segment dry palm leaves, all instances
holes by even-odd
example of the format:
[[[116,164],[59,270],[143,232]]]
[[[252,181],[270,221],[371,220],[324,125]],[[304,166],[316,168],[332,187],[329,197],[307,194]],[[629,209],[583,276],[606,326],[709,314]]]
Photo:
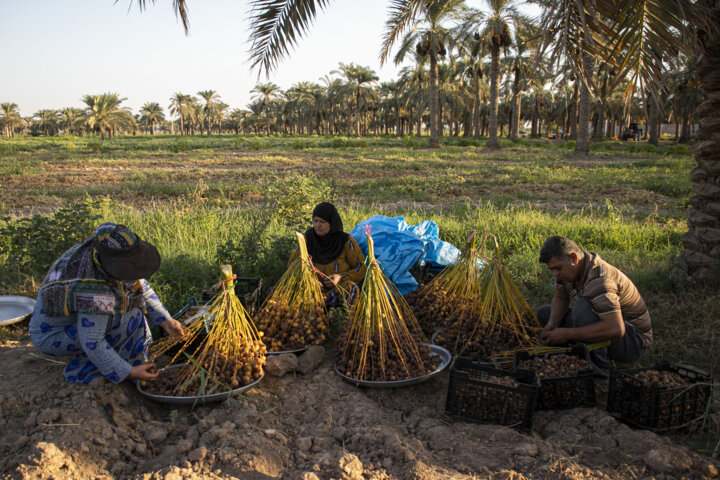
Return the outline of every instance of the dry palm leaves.
[[[539,323],[533,311],[506,270],[497,241],[493,235],[494,253],[486,258],[484,267],[471,289],[477,297],[471,301],[470,306],[453,313],[437,336],[435,342],[446,347],[455,355],[462,355],[476,360],[487,361],[500,352],[522,347],[527,348],[537,344],[534,335],[539,327]]]
[[[321,343],[325,340],[328,324],[328,315],[320,285],[308,254],[304,236],[297,233],[300,252],[300,258],[292,263],[280,279],[273,292],[260,309],[256,317],[257,326],[264,334],[264,339],[270,352],[294,350]]]
[[[370,229],[366,229],[368,248],[368,266],[361,293],[357,301],[351,308],[348,319],[338,339],[337,364],[338,371],[346,376],[357,380],[382,382],[403,380],[423,376],[435,370],[440,363],[440,359],[433,355],[428,345],[424,343],[423,334],[410,308],[394,286],[382,271],[374,255],[373,241],[370,235]]]
[[[261,339],[262,334],[257,331],[251,319],[234,292],[233,283],[234,278],[230,265],[221,266],[223,290],[208,303],[208,307],[189,324],[185,326],[185,335],[181,337],[172,336],[163,338],[150,346],[150,359],[153,360],[182,342],[170,363],[174,362],[179,358],[189,357],[190,360],[180,373],[175,373],[173,378],[165,393],[174,396],[202,395],[208,392],[221,392],[249,384],[263,375],[266,349]]]

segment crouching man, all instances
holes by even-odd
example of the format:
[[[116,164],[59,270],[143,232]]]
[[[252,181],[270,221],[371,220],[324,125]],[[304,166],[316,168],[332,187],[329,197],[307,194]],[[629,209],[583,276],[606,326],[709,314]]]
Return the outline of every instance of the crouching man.
[[[607,374],[611,360],[628,364],[636,362],[646,354],[654,341],[650,316],[644,301],[634,284],[625,274],[600,258],[597,254],[583,251],[570,239],[558,235],[547,239],[540,251],[540,262],[546,264],[555,277],[555,294],[550,305],[541,306],[536,315],[544,327],[540,337],[547,345],[559,345],[578,342],[589,343],[610,340],[609,347],[591,351],[591,359],[599,373]]]

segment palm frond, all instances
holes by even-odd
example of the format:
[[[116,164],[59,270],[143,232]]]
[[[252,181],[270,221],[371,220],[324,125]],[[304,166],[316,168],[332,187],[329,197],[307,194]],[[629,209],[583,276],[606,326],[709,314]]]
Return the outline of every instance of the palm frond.
[[[189,32],[189,19],[186,1],[184,0],[173,0],[173,8],[175,12],[176,18],[179,18],[182,22],[184,30],[186,34]],[[147,2],[147,0],[137,0],[140,11],[145,10]],[[150,0],[154,3],[155,3],[155,0]],[[116,3],[120,0],[116,0],[115,3]]]
[[[391,0],[390,5],[390,16],[386,24],[386,31],[383,37],[380,56],[381,64],[384,64],[387,59],[394,44],[402,34],[413,22],[417,17],[420,10],[424,7],[428,8],[438,0]]]
[[[252,0],[250,16],[250,39],[252,43],[250,48],[251,62],[251,68],[259,67],[259,74],[264,70],[267,75],[276,67],[279,60],[289,53],[290,48],[296,46],[299,39],[305,34],[315,18],[318,9],[323,9],[329,4],[331,0]]]

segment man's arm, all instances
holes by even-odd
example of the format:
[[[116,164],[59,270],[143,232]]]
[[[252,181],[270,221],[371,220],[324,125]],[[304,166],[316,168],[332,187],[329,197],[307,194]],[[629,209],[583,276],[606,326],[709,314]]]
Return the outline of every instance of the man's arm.
[[[622,337],[625,332],[625,325],[620,312],[611,312],[606,314],[598,315],[599,321],[582,327],[572,328],[555,328],[554,330],[542,332],[541,337],[549,345],[562,344],[575,341],[584,342],[595,342],[608,340]]]
[[[560,294],[557,290],[550,304],[551,311],[547,325],[545,326],[545,330],[552,330],[556,328],[560,325],[568,310],[569,306],[569,297]]]

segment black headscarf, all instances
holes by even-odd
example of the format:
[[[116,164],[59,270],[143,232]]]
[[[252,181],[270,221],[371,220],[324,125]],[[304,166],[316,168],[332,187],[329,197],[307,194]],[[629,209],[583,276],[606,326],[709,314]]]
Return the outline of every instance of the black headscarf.
[[[318,236],[313,227],[308,228],[305,233],[308,252],[311,257],[313,262],[319,264],[328,264],[335,260],[341,253],[349,235],[343,231],[343,223],[336,208],[331,204],[326,201],[317,205],[313,211],[313,217],[317,217],[321,218],[330,224],[330,231],[324,236]]]

